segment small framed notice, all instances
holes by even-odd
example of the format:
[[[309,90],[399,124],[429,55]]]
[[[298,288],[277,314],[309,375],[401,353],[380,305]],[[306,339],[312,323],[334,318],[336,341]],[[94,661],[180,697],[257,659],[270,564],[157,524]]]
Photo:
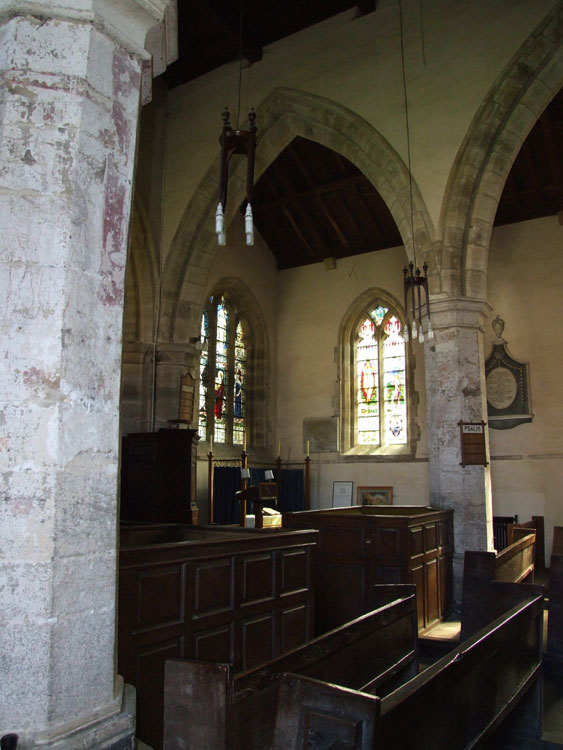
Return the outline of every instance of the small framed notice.
[[[352,505],[353,481],[334,481],[333,485],[332,508]]]
[[[476,423],[459,421],[460,428],[461,446],[461,464],[464,468],[467,465],[481,465],[486,466],[488,463],[486,459],[485,432],[485,422],[480,422]]]

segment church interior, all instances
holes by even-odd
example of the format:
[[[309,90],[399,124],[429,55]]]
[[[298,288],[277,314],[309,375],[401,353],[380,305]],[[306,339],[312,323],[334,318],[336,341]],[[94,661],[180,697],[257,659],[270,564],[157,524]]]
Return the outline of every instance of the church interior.
[[[497,648],[486,655],[508,686],[518,665],[531,671],[517,691],[522,719],[510,735],[493,737],[491,749],[563,747],[561,735],[529,739],[538,734],[543,668],[529,643],[541,644],[550,655],[556,682],[543,685],[544,701],[563,682],[563,0],[0,0],[0,178],[3,362],[0,456],[2,468],[2,592],[0,736],[3,750],[298,748],[294,698],[322,701],[323,716],[338,702],[362,718],[381,744],[346,739],[347,729],[333,723],[332,738],[341,748],[414,747],[396,729],[415,710],[395,683],[412,677],[412,653],[442,658],[447,621],[459,623],[468,637],[513,607],[501,625],[515,648],[496,663]],[[334,629],[347,628],[321,647],[339,653],[339,678],[347,657],[345,639],[379,638],[363,648],[388,652],[390,663],[368,667],[384,675],[389,698],[366,699],[360,684],[336,681],[314,665],[300,672],[277,659]],[[276,673],[299,673],[280,687],[275,737],[248,728],[267,703],[246,706],[244,674],[271,662]],[[469,560],[481,571],[514,548],[510,572],[490,574],[504,589],[470,588]],[[435,743],[417,747],[469,748],[469,738],[453,738],[450,707],[433,718],[446,728]],[[199,728],[184,740],[177,715],[189,710]],[[542,619],[545,604],[537,586],[550,581],[550,636]],[[490,680],[476,668],[472,677],[440,673],[440,690],[450,680]],[[279,510],[262,516],[262,493],[271,492]],[[348,626],[377,605],[387,608],[367,624]],[[218,720],[219,693],[226,688],[229,720]],[[182,658],[206,665],[203,673],[183,671]],[[422,681],[407,699],[428,700]],[[318,750],[328,723],[314,724]],[[500,542],[500,519],[508,521],[510,538]],[[394,584],[416,584],[416,599]],[[232,671],[214,672],[218,660]]]

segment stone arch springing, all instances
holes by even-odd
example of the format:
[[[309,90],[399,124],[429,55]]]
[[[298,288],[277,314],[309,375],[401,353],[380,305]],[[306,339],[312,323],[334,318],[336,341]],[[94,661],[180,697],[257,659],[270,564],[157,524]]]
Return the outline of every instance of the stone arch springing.
[[[410,215],[409,178],[407,167],[394,149],[369,123],[351,111],[327,99],[305,92],[287,88],[277,88],[259,107],[260,138],[256,155],[255,180],[259,177],[295,136],[299,135],[322,144],[339,153],[360,169],[372,183],[388,206],[401,234],[409,258],[414,257]],[[162,319],[167,323],[161,327],[161,336],[167,340],[181,342],[197,334],[205,280],[216,251],[216,236],[214,232],[214,220],[218,191],[219,157],[216,158],[187,206],[172,244],[163,278]],[[413,182],[413,223],[418,258],[427,262],[434,273],[434,229],[417,185]],[[228,225],[245,195],[245,164],[231,174],[229,187],[230,197],[226,218]]]
[[[131,218],[130,243],[125,282],[125,294],[123,335],[125,341],[142,341],[149,342],[153,340],[155,331],[155,301],[158,290],[160,272],[155,243],[145,211],[140,201],[136,198],[134,202]]]
[[[444,238],[441,262],[441,288],[452,296],[464,296],[486,300],[488,253],[495,215],[505,182],[511,167],[526,137],[547,105],[563,84],[563,48],[561,37],[563,17],[562,3],[558,3],[517,52],[489,92],[473,119],[450,173],[439,225],[439,234]]]

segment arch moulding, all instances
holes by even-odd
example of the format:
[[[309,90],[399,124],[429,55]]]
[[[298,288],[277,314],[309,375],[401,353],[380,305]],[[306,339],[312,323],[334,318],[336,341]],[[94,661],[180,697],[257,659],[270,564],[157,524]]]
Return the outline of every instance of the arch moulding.
[[[410,217],[409,177],[407,168],[400,156],[380,134],[360,116],[330,100],[303,91],[279,87],[258,107],[259,141],[256,153],[255,180],[257,180],[294,137],[301,136],[317,142],[339,153],[360,169],[376,188],[389,208],[401,235],[409,258],[414,257]],[[216,236],[214,232],[214,219],[218,197],[219,155],[217,156],[186,208],[171,246],[163,277],[162,310],[164,323],[161,327],[161,336],[171,341],[182,342],[197,334],[202,307],[205,282],[216,252]],[[417,185],[413,182],[413,221],[417,252],[420,258],[426,260],[432,272],[437,268],[434,258],[434,229]],[[245,164],[241,164],[231,173],[229,188],[230,199],[226,214],[226,224],[230,223],[245,195]]]
[[[486,300],[488,253],[494,219],[505,182],[514,161],[526,137],[550,101],[563,85],[563,2],[559,2],[516,53],[485,98],[472,121],[451,171],[447,186],[438,232],[443,239],[443,248],[441,261],[441,287],[451,296],[464,296],[475,299]]]

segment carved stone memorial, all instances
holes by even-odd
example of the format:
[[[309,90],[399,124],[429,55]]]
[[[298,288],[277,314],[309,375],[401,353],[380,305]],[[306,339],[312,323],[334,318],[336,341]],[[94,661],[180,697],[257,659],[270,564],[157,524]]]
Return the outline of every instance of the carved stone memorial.
[[[492,353],[486,361],[485,368],[489,427],[495,429],[510,429],[520,424],[532,421],[529,384],[529,367],[528,363],[521,362],[512,357],[508,350],[506,342],[502,335],[504,328],[504,321],[497,315],[492,325],[495,336]]]

